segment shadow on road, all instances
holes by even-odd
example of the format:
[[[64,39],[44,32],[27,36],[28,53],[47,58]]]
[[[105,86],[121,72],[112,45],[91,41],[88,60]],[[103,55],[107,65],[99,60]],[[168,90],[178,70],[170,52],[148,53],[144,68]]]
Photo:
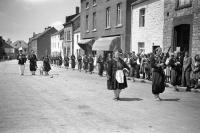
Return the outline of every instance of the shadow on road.
[[[140,101],[144,99],[136,98],[120,98],[120,101]]]
[[[178,98],[174,98],[176,99],[163,99],[160,101],[173,101],[177,102],[181,100]]]

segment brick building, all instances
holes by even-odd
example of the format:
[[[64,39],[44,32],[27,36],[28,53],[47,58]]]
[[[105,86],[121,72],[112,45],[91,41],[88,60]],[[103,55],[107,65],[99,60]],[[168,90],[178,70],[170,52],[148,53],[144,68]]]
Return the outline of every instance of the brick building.
[[[51,35],[57,32],[57,30],[53,27],[48,27],[41,33],[37,34],[33,33],[33,37],[29,38],[28,49],[29,53],[33,50],[36,54],[38,59],[40,59],[41,60],[44,56],[52,54],[51,53]]]
[[[164,16],[164,0],[139,0],[137,1],[132,3],[132,28],[132,39],[131,37],[132,45],[132,51],[134,51],[137,53],[148,53],[153,52],[153,50],[157,47],[163,47],[163,36]]]
[[[165,0],[164,6],[165,10],[164,15],[164,48],[166,49],[171,46],[172,46],[173,51],[181,49],[179,50],[183,52],[188,50],[190,54],[194,56],[196,53],[200,54],[200,1],[198,0]]]
[[[76,13],[72,15],[68,16],[66,16],[66,20],[64,24],[63,23],[64,29],[64,55],[68,55],[69,56],[73,54],[75,54],[74,43],[74,32],[78,29],[80,28],[80,20],[79,7],[76,7]]]
[[[79,45],[83,47],[84,47],[84,45],[86,50],[90,49],[87,47],[92,47],[93,50],[108,51],[113,51],[113,50],[118,48],[122,48],[123,52],[124,51],[130,52],[131,32],[131,3],[136,0],[81,0],[81,39],[82,39],[79,43]]]

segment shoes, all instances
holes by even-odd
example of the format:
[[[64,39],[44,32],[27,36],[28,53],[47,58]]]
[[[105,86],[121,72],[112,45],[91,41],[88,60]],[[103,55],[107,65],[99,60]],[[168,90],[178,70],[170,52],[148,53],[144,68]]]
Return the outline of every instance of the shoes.
[[[160,95],[155,95],[155,101],[162,101],[162,99],[158,96]]]
[[[121,99],[118,97],[117,98],[113,98],[113,100],[118,101]]]
[[[186,92],[191,92],[191,90],[192,89],[188,88],[187,87]]]

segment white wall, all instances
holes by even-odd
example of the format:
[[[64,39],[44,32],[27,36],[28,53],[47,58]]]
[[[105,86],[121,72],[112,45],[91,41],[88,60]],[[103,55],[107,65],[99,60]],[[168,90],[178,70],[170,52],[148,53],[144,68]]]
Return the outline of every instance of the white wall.
[[[81,32],[75,33],[74,36],[74,53],[77,58],[77,53],[78,55],[77,50],[80,50],[80,48],[78,44],[78,42],[79,42],[81,37],[79,36],[81,36],[80,33]]]
[[[145,53],[149,53],[152,52],[152,48],[153,44],[157,46],[158,45],[162,47],[163,47],[163,39],[164,13],[164,0],[149,0],[149,1],[133,6],[132,7],[132,23],[131,21],[132,27],[132,38],[131,36],[132,44],[132,51],[136,51],[134,52],[138,53],[138,42],[144,42],[145,44]],[[145,8],[145,27],[139,27],[139,11],[141,8]]]
[[[63,40],[60,40],[60,35],[53,35],[55,36],[51,36],[51,50],[52,54],[56,52],[59,53],[61,52],[61,55],[64,59],[63,45]]]

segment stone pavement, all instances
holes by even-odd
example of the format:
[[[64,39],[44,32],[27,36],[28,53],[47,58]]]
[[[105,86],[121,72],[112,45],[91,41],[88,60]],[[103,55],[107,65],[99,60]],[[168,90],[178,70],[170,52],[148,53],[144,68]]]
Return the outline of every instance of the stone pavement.
[[[200,129],[199,125],[200,121],[200,93],[195,93],[175,92],[169,88],[161,95],[164,101],[154,101],[151,91],[151,85],[138,82],[135,83],[128,81],[129,87],[122,92],[121,96],[122,100],[117,102],[112,100],[113,96],[113,92],[106,89],[106,78],[97,76],[96,74],[88,74],[81,72],[60,68],[52,67],[51,76],[40,76],[38,71],[36,76],[31,76],[27,64],[26,69],[25,76],[19,76],[17,63],[16,61],[0,62],[0,133],[171,133],[198,133]]]

